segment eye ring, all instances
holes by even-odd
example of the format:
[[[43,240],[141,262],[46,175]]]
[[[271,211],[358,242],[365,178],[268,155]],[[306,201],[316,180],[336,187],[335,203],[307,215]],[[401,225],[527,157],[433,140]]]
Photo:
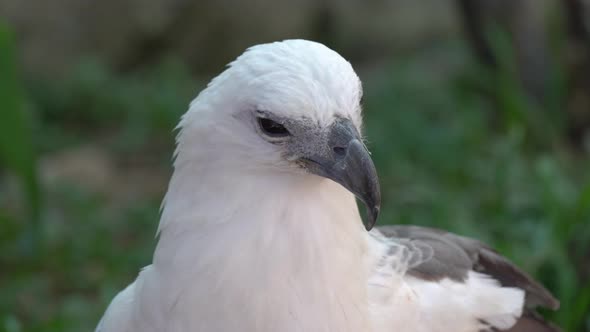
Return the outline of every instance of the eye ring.
[[[264,117],[258,117],[257,119],[258,125],[262,133],[263,133],[267,136],[274,138],[282,138],[287,137],[291,135],[285,126],[271,119]]]

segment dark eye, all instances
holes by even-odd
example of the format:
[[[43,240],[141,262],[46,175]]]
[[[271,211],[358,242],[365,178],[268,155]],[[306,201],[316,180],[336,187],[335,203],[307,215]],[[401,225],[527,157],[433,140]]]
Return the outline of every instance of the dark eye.
[[[267,135],[273,137],[285,137],[290,135],[289,131],[285,127],[279,123],[270,119],[260,117],[258,119],[259,125],[262,131]]]

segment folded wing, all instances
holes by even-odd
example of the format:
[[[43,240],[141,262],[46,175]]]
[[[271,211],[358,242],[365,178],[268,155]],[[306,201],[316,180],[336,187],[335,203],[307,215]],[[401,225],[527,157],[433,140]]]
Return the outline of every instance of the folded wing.
[[[498,329],[492,321],[488,322],[483,317],[479,318],[483,326],[490,331],[531,332],[554,332],[560,330],[554,326],[546,322],[533,310],[538,306],[556,310],[559,306],[559,302],[550,292],[507,259],[499,254],[488,246],[479,241],[432,228],[399,225],[379,227],[379,231],[385,236],[393,239],[400,244],[405,244],[407,248],[420,248],[420,252],[431,251],[427,257],[408,267],[407,275],[428,283],[433,283],[445,280],[459,283],[466,282],[470,275],[475,272],[488,276],[498,281],[501,286],[520,289],[525,292],[523,313],[510,329]],[[433,250],[427,250],[423,248],[430,248]]]

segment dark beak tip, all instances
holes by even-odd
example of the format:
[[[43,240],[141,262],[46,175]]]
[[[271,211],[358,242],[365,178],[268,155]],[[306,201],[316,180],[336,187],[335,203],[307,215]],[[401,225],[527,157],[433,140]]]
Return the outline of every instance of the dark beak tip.
[[[367,209],[368,213],[366,222],[365,223],[365,228],[368,232],[369,231],[373,228],[376,223],[377,220],[380,212],[380,207],[381,206],[377,205]]]

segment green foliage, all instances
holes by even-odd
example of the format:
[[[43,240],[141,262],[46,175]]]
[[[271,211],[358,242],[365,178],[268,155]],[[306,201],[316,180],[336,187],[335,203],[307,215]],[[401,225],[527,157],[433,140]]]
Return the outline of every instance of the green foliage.
[[[29,204],[30,216],[33,220],[37,220],[39,216],[40,200],[39,190],[35,166],[35,151],[32,141],[31,131],[29,119],[25,113],[24,93],[17,78],[14,55],[15,51],[13,37],[7,28],[0,24],[0,74],[0,120],[0,166],[4,166],[17,175],[23,183]]]
[[[90,60],[80,64],[73,74],[56,81],[42,80],[32,80],[28,82],[39,116],[44,124],[41,130],[39,139],[42,151],[56,150],[71,144],[77,136],[86,134],[90,131],[99,134],[106,131],[113,136],[108,139],[110,146],[119,152],[135,151],[149,141],[154,141],[154,137],[168,141],[172,131],[190,101],[196,94],[201,86],[190,77],[188,69],[171,59],[148,71],[123,76],[114,74],[101,64]]]
[[[44,247],[32,255],[22,255],[22,239],[29,239],[34,232],[23,224],[24,216],[1,220],[0,245],[0,331],[73,331],[92,330],[109,302],[124,284],[130,283],[141,268],[149,262],[153,248],[160,201],[165,184],[157,194],[141,195],[141,199],[127,198],[123,207],[114,199],[76,182],[50,183],[44,188],[45,204],[41,214]],[[121,159],[120,163],[133,163],[136,157],[160,167],[164,173],[169,170],[174,138],[173,130],[180,116],[196,93],[199,84],[188,76],[188,70],[171,60],[148,72],[124,76],[115,75],[96,62],[88,62],[80,65],[77,71],[56,81],[35,80],[27,82],[31,108],[40,124],[34,132],[22,129],[23,124],[13,122],[0,124],[14,130],[0,133],[0,143],[14,149],[9,151],[8,157],[22,157],[19,153],[29,153],[29,145],[34,139],[43,155],[52,155],[85,144],[99,145],[110,152],[113,159]],[[13,84],[18,81],[13,77],[5,84]],[[14,63],[9,63],[9,70],[14,71]],[[21,140],[20,149],[13,147]],[[28,166],[32,167],[34,159],[30,159]],[[59,163],[56,168],[68,167]]]
[[[381,223],[404,223],[434,226],[477,237],[489,243],[533,274],[555,292],[562,302],[562,310],[551,316],[568,331],[589,331],[590,287],[588,283],[590,242],[590,180],[586,170],[590,167],[588,158],[574,155],[565,147],[542,135],[543,130],[533,129],[537,110],[522,100],[511,75],[505,73],[501,78],[472,64],[463,45],[442,45],[411,56],[411,60],[398,59],[375,76],[365,79],[366,131],[382,182],[383,200]],[[115,197],[119,183],[109,183],[106,187],[114,187],[111,192],[101,192],[79,183],[62,182],[44,187],[45,203],[41,214],[45,241],[44,250],[29,258],[20,255],[18,240],[32,230],[15,220],[3,222],[0,240],[0,331],[73,331],[92,330],[113,296],[135,278],[140,268],[150,263],[160,201],[166,186],[149,195],[130,194],[123,198]],[[39,123],[31,138],[29,129],[1,131],[0,145],[12,149],[4,157],[30,150],[26,167],[33,167],[32,141],[38,144],[43,156],[51,156],[83,144],[99,145],[110,153],[122,173],[129,162],[149,156],[152,164],[163,173],[169,172],[174,126],[202,84],[191,79],[186,68],[170,61],[147,72],[122,75],[111,72],[99,64],[87,61],[71,76],[52,81],[35,80],[26,83],[31,106]],[[493,126],[498,108],[488,97],[474,90],[474,86],[501,96],[500,110],[505,125]],[[10,109],[23,109],[22,93],[17,91],[0,102],[21,96]],[[461,63],[461,75],[457,76],[453,63]],[[13,77],[0,84],[12,86],[17,79]],[[14,71],[14,62],[5,62],[9,72]],[[24,148],[13,148],[14,143],[25,144]],[[0,117],[6,117],[3,104]]]

